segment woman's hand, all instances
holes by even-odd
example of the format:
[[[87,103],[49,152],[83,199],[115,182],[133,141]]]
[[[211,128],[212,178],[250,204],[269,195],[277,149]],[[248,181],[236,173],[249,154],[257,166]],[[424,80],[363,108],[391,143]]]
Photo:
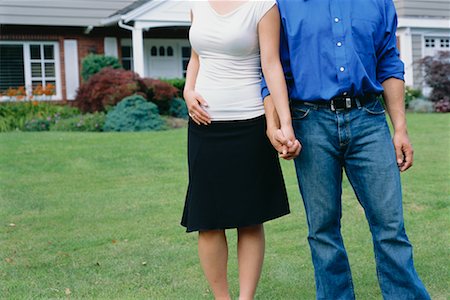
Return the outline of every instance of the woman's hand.
[[[281,153],[280,157],[281,157],[288,160],[291,159],[296,158],[299,154],[301,150],[302,147],[299,141],[296,139],[294,131],[292,127],[292,125],[287,125],[283,126],[280,126],[282,127],[278,130],[279,132],[278,137],[278,141],[282,143],[286,148],[286,153]]]
[[[209,107],[206,101],[200,94],[193,90],[189,90],[184,92],[184,98],[186,102],[189,113],[189,115],[194,122],[199,125],[203,124],[204,125],[210,125],[211,121],[210,117],[203,107]]]

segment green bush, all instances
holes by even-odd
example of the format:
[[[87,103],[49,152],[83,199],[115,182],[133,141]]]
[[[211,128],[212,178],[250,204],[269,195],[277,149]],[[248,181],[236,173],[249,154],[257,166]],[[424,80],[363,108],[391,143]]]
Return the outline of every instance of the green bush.
[[[92,132],[98,132],[102,131],[107,116],[103,113],[87,113],[89,114],[80,115],[65,119],[58,120],[49,127],[50,131],[71,131]]]
[[[161,80],[170,84],[176,88],[178,89],[178,97],[182,98],[183,91],[185,86],[185,82],[186,82],[185,78],[176,78],[174,79],[161,79]]]
[[[159,114],[157,106],[153,103],[147,102],[145,98],[139,95],[133,95],[123,99],[122,101],[118,103],[116,107],[109,111],[106,117],[106,121],[104,127],[104,131],[141,131],[160,130],[164,128],[164,123]]]
[[[122,67],[117,58],[111,56],[107,56],[94,54],[90,54],[84,58],[82,62],[82,77],[85,82],[92,76],[100,71],[105,67],[109,67],[113,69],[118,69],[122,68]]]
[[[188,119],[188,111],[187,106],[184,100],[180,98],[176,98],[171,102],[169,110],[169,115],[174,117],[179,118]]]
[[[25,102],[12,102],[0,104],[0,132],[3,132],[17,130],[29,130],[25,128],[28,121],[29,125],[29,128],[33,128],[34,124],[37,119],[44,120],[51,122],[57,119],[61,119],[71,117],[80,114],[79,110],[75,108],[67,106],[63,106],[44,102],[27,101]]]
[[[409,106],[410,102],[414,100],[422,97],[422,93],[421,90],[412,88],[413,87],[406,87],[405,90],[405,107],[408,108],[409,108]]]
[[[33,119],[26,121],[25,125],[23,129],[25,131],[48,131],[51,123],[51,119],[41,118],[33,118]]]

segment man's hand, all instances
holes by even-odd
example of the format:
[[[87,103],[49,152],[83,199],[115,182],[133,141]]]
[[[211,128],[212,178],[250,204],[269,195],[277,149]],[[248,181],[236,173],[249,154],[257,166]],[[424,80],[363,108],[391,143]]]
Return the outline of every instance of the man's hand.
[[[293,142],[286,138],[281,130],[282,129],[273,128],[271,129],[267,129],[267,135],[270,141],[273,146],[277,151],[279,153],[279,157],[287,160],[291,160],[297,157],[301,150],[301,144],[297,139]]]
[[[393,141],[396,154],[397,164],[401,172],[408,170],[413,164],[413,156],[414,152],[407,133],[406,132],[398,133],[394,132]]]

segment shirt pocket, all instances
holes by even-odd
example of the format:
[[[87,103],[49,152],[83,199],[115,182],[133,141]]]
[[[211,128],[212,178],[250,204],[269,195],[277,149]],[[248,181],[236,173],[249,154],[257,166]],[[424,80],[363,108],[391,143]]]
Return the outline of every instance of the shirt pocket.
[[[358,53],[374,55],[376,54],[375,44],[377,32],[377,24],[375,21],[369,20],[364,19],[352,18],[351,23],[352,37],[354,46],[354,50]]]

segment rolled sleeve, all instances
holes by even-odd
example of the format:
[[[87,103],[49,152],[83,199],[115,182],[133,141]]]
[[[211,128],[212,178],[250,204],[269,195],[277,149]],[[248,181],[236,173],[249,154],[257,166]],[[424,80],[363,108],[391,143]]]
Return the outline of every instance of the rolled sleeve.
[[[394,4],[392,0],[385,0],[385,31],[379,49],[377,52],[377,81],[381,83],[390,78],[396,78],[404,81],[404,63],[400,59],[400,55],[397,46],[397,39],[396,35],[397,25],[397,16]]]

